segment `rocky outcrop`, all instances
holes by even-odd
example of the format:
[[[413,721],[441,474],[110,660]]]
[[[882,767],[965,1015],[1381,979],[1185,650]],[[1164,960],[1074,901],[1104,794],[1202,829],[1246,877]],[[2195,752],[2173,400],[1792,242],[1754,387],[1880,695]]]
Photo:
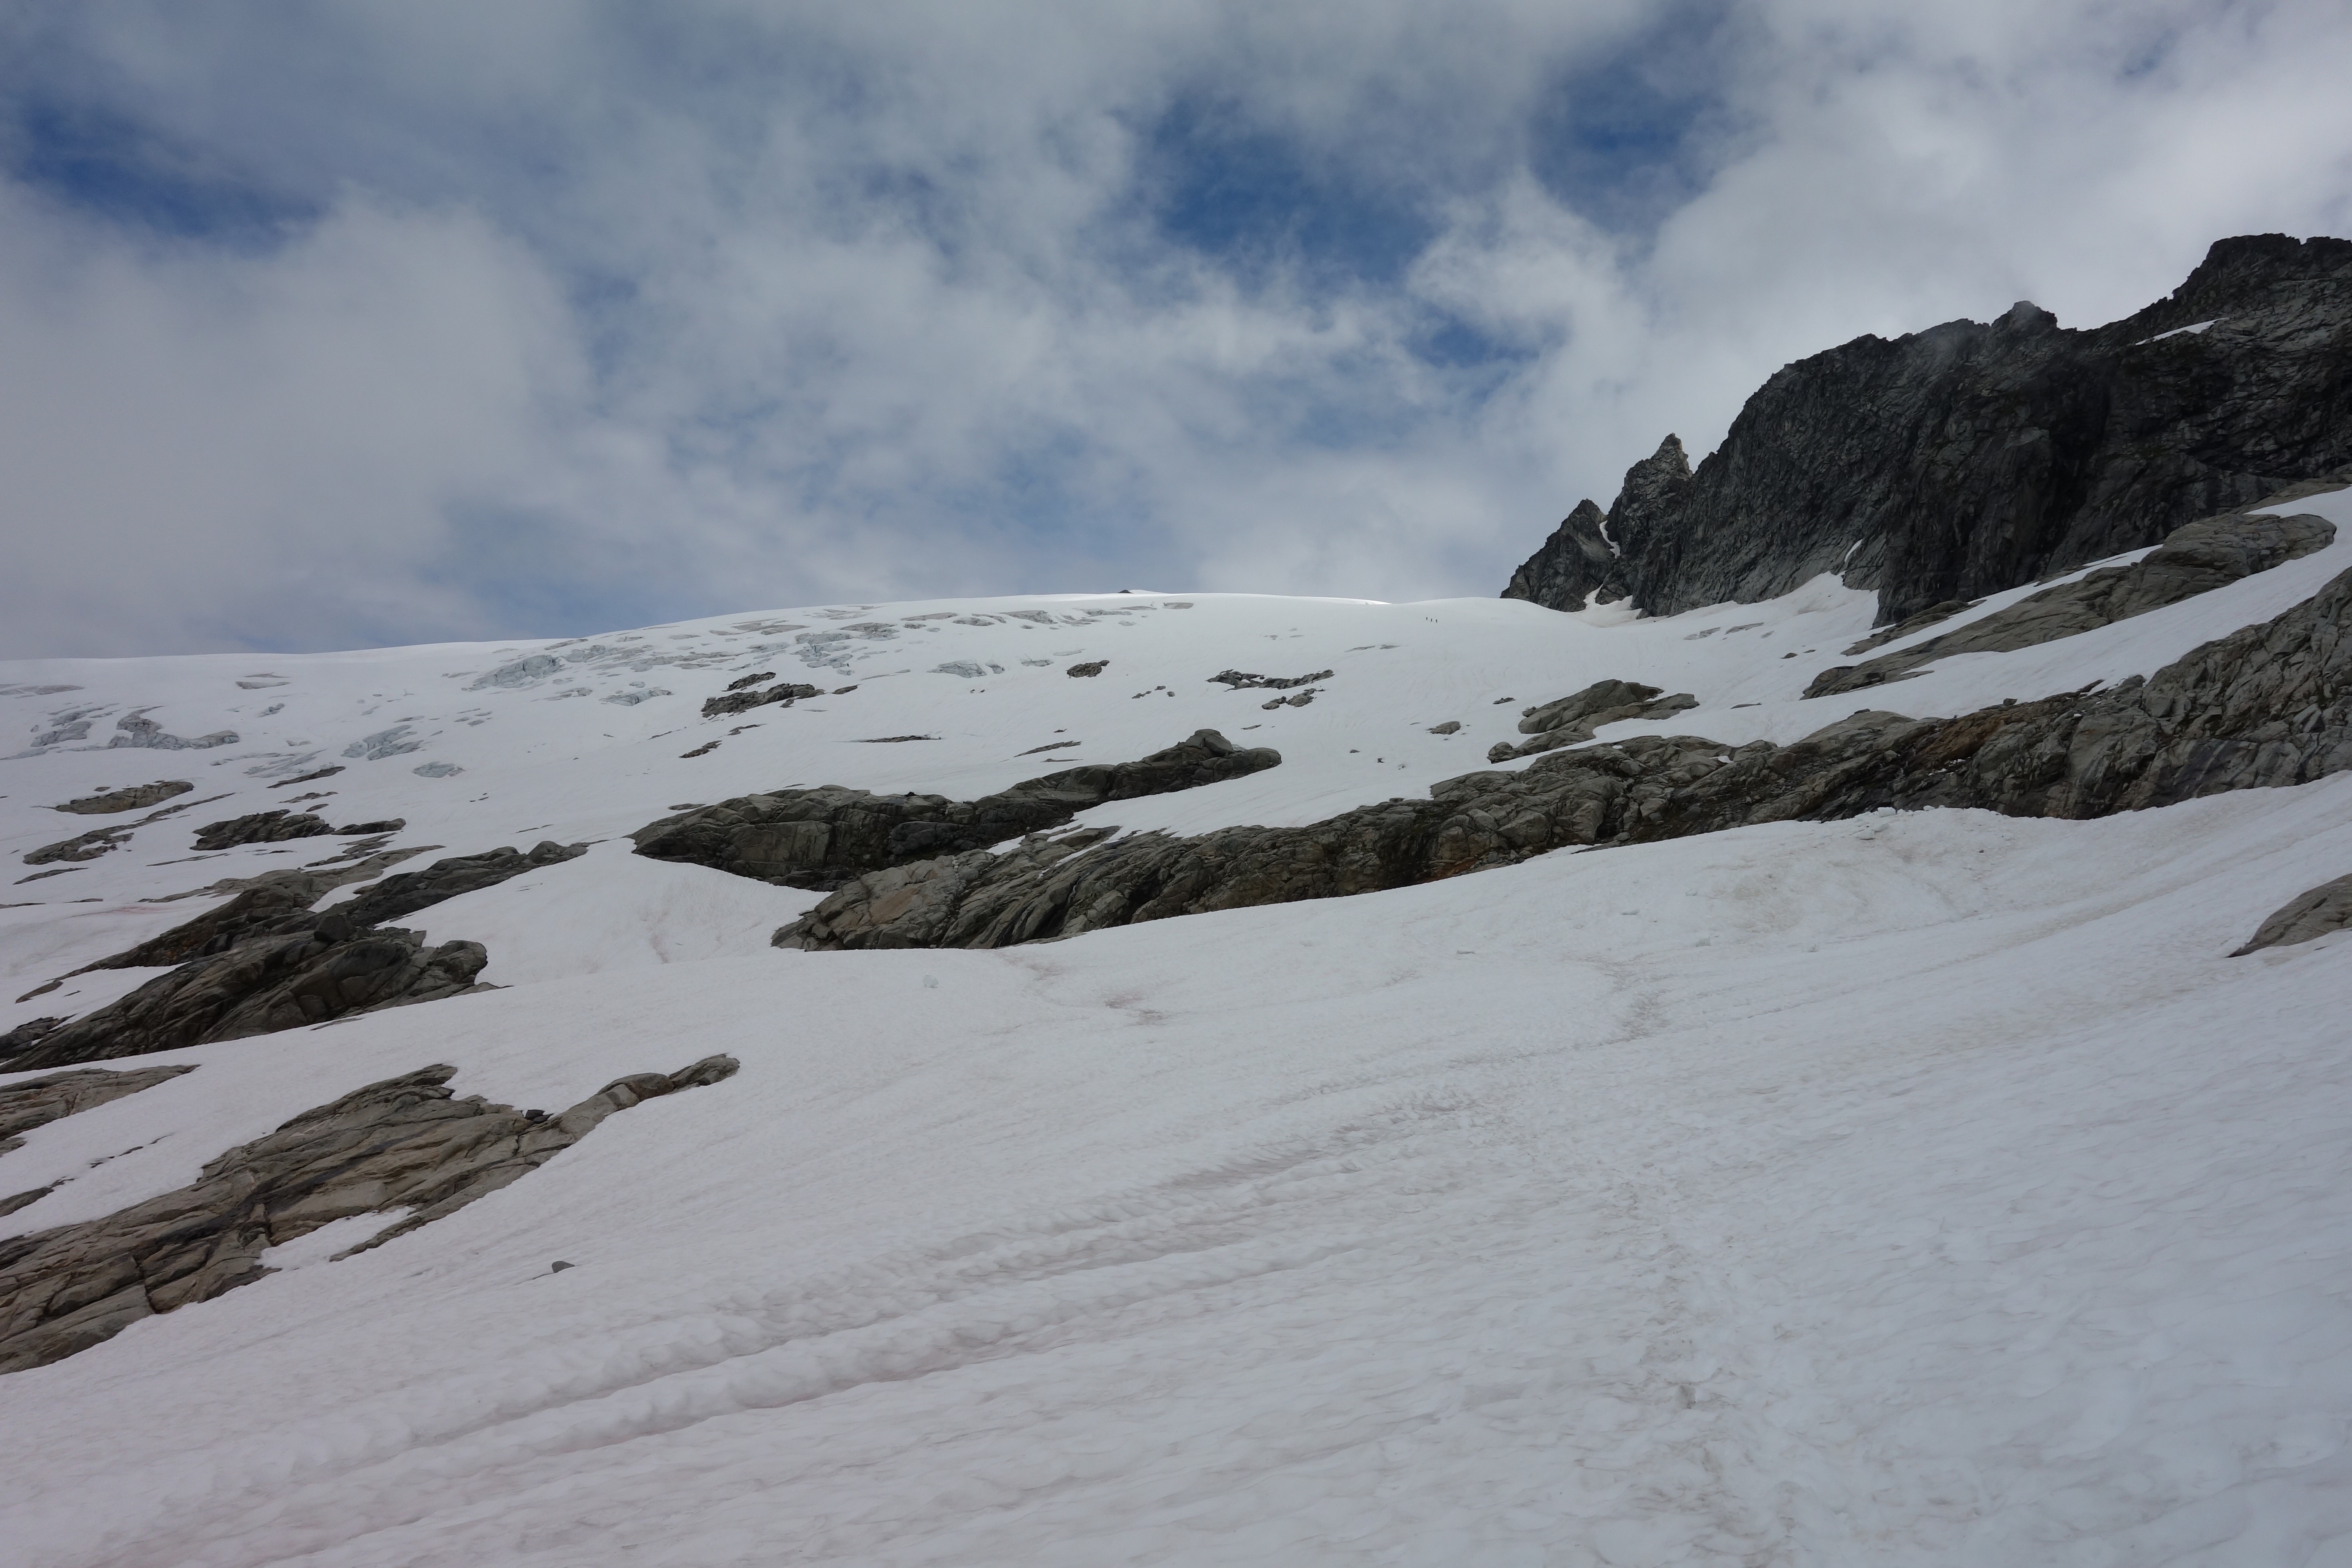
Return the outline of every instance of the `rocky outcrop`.
[[[1661,720],[1698,706],[1696,697],[1686,693],[1665,697],[1661,688],[1612,679],[1601,680],[1568,697],[1524,710],[1517,729],[1536,738],[1523,743],[1498,742],[1488,751],[1488,763],[1498,763],[1589,741],[1601,725],[1636,719]]]
[[[1500,597],[1531,602],[1555,608],[1572,610],[1587,607],[1592,595],[1606,588],[1616,568],[1616,552],[1607,538],[1605,515],[1591,499],[1580,501],[1549,538],[1515,573]]]
[[[0,1036],[0,1061],[5,1061],[27,1048],[67,1021],[65,1016],[37,1017],[23,1021]],[[53,981],[31,993],[24,999],[56,989],[58,983]],[[14,1070],[1,1067],[0,1070]]]
[[[1427,801],[1395,799],[1300,828],[1232,827],[1189,839],[1151,833],[1105,842],[1034,838],[1003,856],[979,851],[887,869],[849,881],[773,941],[803,950],[925,946],[998,947],[1170,916],[1379,890],[1500,866],[1559,847],[1646,842],[1777,820],[1843,818],[1883,808],[1978,807],[2016,816],[2093,817],[2242,788],[2298,784],[2352,764],[2352,572],[2284,616],[2203,646],[2145,680],[1940,719],[1864,710],[1785,747],[1762,741],[1734,749],[1696,736],[1644,737],[1552,752],[1519,773],[1475,773],[1434,785]]]
[[[2335,525],[2307,512],[2287,517],[2241,514],[2200,521],[2179,529],[2156,550],[2135,564],[2095,571],[2074,582],[2052,587],[1945,636],[1858,666],[1832,668],[1817,675],[1803,695],[1811,698],[1855,691],[1905,678],[1938,659],[1965,653],[2011,651],[2076,635],[2155,610],[2316,552],[2334,542]]]
[[[329,834],[331,830],[328,823],[315,816],[280,808],[206,824],[196,829],[194,847],[200,852],[215,851],[245,844],[279,842]]]
[[[750,689],[740,681],[730,685],[725,693],[704,700],[701,711],[705,719],[746,711],[758,707],[778,704],[789,706],[796,700],[819,695],[819,688],[803,683],[783,682],[763,689]]]
[[[2322,884],[2294,898],[2263,921],[2252,937],[2231,954],[2234,958],[2273,947],[2301,943],[2352,927],[2352,874]]]
[[[1268,748],[1237,749],[1219,732],[1203,729],[1184,742],[1136,762],[1083,766],[1026,781],[997,794],[966,803],[929,795],[879,795],[835,785],[740,797],[661,819],[632,835],[639,854],[654,858],[698,864],[770,882],[812,889],[830,889],[868,871],[973,849],[1065,825],[1079,812],[1113,801],[1184,790],[1242,776],[1279,764],[1279,753]]]
[[[470,988],[488,958],[479,943],[455,941],[429,948],[423,933],[394,927],[358,927],[339,910],[323,915],[294,915],[213,955],[197,958],[68,1024],[49,1031],[8,1061],[12,1071],[83,1063],[247,1037],[392,1005],[451,996]]]
[[[160,781],[152,784],[110,791],[68,801],[53,808],[59,812],[81,815],[103,815],[143,808],[192,791],[194,786],[190,781]]]
[[[1749,399],[1719,447],[1685,478],[1678,442],[1632,470],[1606,521],[1607,567],[1592,551],[1592,521],[1563,527],[1515,576],[1509,595],[1567,611],[1624,595],[1654,615],[1780,595],[1825,572],[1879,593],[1881,621],[1901,621],[1934,605],[1969,600],[2158,542],[2188,521],[2246,508],[2290,483],[2333,474],[2352,463],[2352,241],[2269,235],[2221,240],[2175,294],[2122,321],[2087,331],[2062,330],[2049,313],[2022,301],[1991,323],[1958,321],[1890,342],[1869,335],[1783,368]]]
[[[172,1065],[118,1071],[89,1069],[69,1071],[37,1079],[0,1086],[0,1155],[22,1146],[24,1133],[49,1122],[101,1105],[194,1070],[194,1066]]]
[[[93,859],[121,847],[131,830],[130,825],[117,825],[89,831],[68,839],[39,847],[24,855],[22,858],[25,864],[34,866],[68,862],[81,862]]]
[[[568,861],[585,854],[590,845],[584,842],[562,845],[544,840],[527,853],[508,847],[438,860],[419,870],[385,876],[335,910],[356,925],[372,925],[400,919],[456,896],[499,884],[528,871]]]
[[[363,1250],[427,1224],[516,1181],[577,1142],[609,1115],[652,1098],[725,1080],[739,1068],[735,1058],[718,1055],[673,1074],[647,1073],[621,1079],[556,1116],[455,1096],[446,1085],[457,1069],[442,1064],[370,1085],[304,1114],[207,1163],[195,1183],[105,1217],[0,1241],[0,1373],[47,1364],[102,1342],[137,1320],[211,1299],[267,1276],[262,1254],[341,1218],[406,1209],[407,1216],[350,1251]]]

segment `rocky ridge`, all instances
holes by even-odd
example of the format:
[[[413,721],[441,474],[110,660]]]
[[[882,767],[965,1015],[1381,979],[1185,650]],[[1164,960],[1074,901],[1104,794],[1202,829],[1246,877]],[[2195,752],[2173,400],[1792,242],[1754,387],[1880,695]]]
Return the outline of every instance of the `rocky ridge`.
[[[2352,462],[2352,241],[2267,235],[2221,240],[2176,292],[2126,319],[2087,331],[2063,330],[2047,311],[2022,300],[1990,324],[1960,320],[1889,342],[1869,335],[1782,368],[1748,400],[1718,448],[1693,469],[1675,437],[1631,469],[1608,512],[1583,501],[1516,574],[1503,595],[1566,611],[1625,598],[1652,615],[1777,596],[1825,572],[1879,593],[1881,622],[1898,622],[1944,602],[1969,600],[2158,542],[2182,524],[2243,508],[2291,483],[2333,474]]]

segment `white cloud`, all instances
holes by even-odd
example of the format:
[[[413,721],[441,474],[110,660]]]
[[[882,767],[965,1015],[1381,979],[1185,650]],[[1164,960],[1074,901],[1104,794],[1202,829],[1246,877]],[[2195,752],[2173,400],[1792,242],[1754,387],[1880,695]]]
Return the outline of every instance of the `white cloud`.
[[[284,243],[152,238],[61,207],[23,184],[0,190],[0,523],[21,566],[0,593],[5,653],[282,646],[569,630],[783,602],[1150,584],[1399,596],[1493,592],[1556,518],[1675,429],[1702,450],[1778,364],[1868,330],[1892,334],[2033,297],[2079,325],[2168,291],[2220,235],[2343,231],[2352,218],[2352,23],[2334,5],[1887,5],[1781,0],[1717,15],[1693,6],[1071,5],[820,7],[717,2],[639,14],[542,0],[527,5],[274,8],[107,6],[19,37],[13,95],[101,107],[205,174],[321,214]],[[1418,224],[1419,259],[1399,277],[1196,252],[1153,225],[1150,195],[1186,165],[1151,135],[1179,101],[1289,170],[1234,177],[1327,183],[1365,224]],[[1706,85],[1674,205],[1654,229],[1612,232],[1541,183],[1549,105],[1639,65]],[[1420,352],[1450,321],[1518,356],[1464,366]]]

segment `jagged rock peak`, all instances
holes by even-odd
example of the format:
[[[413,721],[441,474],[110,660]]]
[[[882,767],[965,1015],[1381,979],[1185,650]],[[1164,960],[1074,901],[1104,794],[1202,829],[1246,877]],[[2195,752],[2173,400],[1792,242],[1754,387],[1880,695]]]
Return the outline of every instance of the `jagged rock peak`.
[[[2243,509],[2287,487],[2352,465],[2352,241],[2267,235],[2222,239],[2172,295],[2104,327],[2070,331],[2042,307],[2021,300],[1990,323],[1956,321],[1889,341],[1870,334],[1781,368],[1748,400],[1718,448],[1692,469],[1675,439],[1631,469],[1601,531],[1564,524],[1515,574],[1506,595],[1568,611],[1624,596],[1652,614],[1777,596],[1825,572],[1879,593],[1882,625],[2158,542],[2184,523]],[[1595,536],[1612,552],[1605,568],[1586,546]]]

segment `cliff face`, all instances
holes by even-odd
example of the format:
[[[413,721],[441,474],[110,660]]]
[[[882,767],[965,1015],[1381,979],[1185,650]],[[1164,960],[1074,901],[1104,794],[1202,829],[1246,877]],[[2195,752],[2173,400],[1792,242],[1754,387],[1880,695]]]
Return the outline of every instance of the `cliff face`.
[[[1890,342],[1868,335],[1781,369],[1749,399],[1719,448],[1691,470],[1675,437],[1631,470],[1606,517],[1586,501],[1518,571],[1503,595],[1569,610],[1625,597],[1654,615],[1777,595],[1825,571],[1879,592],[1882,623],[1948,600],[1972,598],[2159,541],[2176,528],[2352,464],[2352,241],[2267,235],[2221,240],[2175,293],[2124,320],[2084,331],[2062,329],[2046,310],[2021,301],[1990,324],[1957,321]]]

